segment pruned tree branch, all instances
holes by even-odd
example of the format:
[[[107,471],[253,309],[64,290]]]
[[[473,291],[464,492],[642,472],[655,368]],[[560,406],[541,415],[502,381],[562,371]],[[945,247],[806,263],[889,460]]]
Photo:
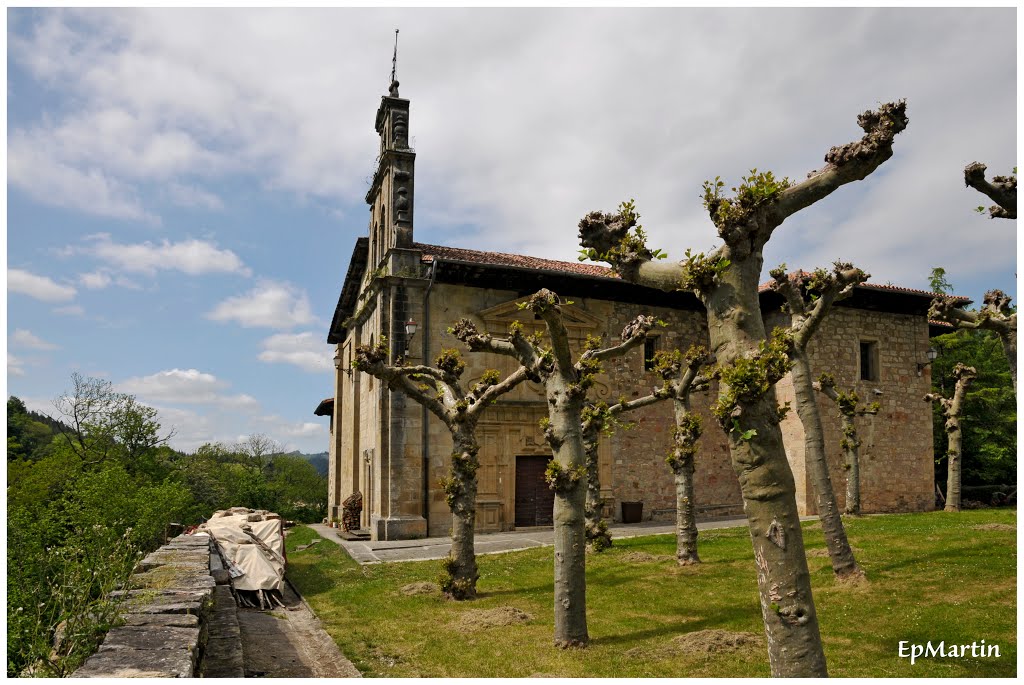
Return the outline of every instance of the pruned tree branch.
[[[978,162],[973,162],[965,167],[964,172],[965,186],[971,187],[987,196],[997,204],[988,209],[991,218],[1017,219],[1017,180],[1015,175],[1007,176],[995,176],[990,183],[985,177],[986,165]]]
[[[1015,392],[1016,390],[1016,367],[1017,357],[1016,332],[1017,314],[1011,306],[1011,298],[1002,291],[997,289],[988,291],[984,297],[982,306],[977,312],[963,309],[965,303],[963,299],[945,295],[934,298],[929,309],[929,317],[951,324],[956,328],[990,330],[996,333],[1000,338],[1010,366]]]
[[[479,414],[487,406],[495,401],[498,397],[509,392],[521,383],[529,379],[530,375],[530,371],[524,366],[520,366],[517,370],[500,382],[489,386],[485,390],[480,393],[476,402],[471,406],[469,410],[474,416]]]
[[[616,346],[599,350],[587,350],[581,355],[581,359],[589,359],[600,361],[619,356],[640,344],[646,339],[649,332],[655,323],[654,316],[639,315],[624,327],[621,334],[621,343]]]
[[[858,116],[857,123],[866,132],[860,140],[831,148],[825,158],[826,166],[819,170],[810,172],[807,179],[782,191],[774,211],[778,225],[786,218],[825,197],[841,186],[865,178],[892,156],[894,137],[905,129],[908,123],[905,99],[896,102],[883,104],[875,111],[866,111]]]
[[[820,269],[811,274],[799,271],[786,275],[784,264],[769,272],[773,279],[771,287],[785,298],[793,319],[791,329],[793,345],[800,349],[804,349],[812,336],[817,330],[834,303],[850,296],[855,286],[864,282],[871,276],[849,263],[835,262],[831,272]]]

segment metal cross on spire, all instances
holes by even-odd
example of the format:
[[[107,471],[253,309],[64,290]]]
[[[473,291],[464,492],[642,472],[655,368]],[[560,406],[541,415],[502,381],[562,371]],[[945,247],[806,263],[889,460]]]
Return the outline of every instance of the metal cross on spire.
[[[397,47],[399,30],[395,29],[395,41],[393,57],[393,63],[391,75],[391,82],[389,90],[392,97],[398,97],[398,83],[396,79],[397,59]]]

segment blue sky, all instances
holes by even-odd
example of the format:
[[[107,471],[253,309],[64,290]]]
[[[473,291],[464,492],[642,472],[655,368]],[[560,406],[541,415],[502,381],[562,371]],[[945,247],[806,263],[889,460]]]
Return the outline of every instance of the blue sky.
[[[1000,174],[1016,165],[1016,17],[1014,9],[784,10],[154,10],[8,10],[7,391],[52,414],[51,400],[69,387],[71,372],[101,377],[157,408],[181,449],[263,432],[288,447],[314,453],[327,448],[326,420],[311,415],[318,401],[332,393],[331,351],[325,338],[355,237],[367,233],[365,195],[377,148],[372,117],[388,83],[394,27],[401,28],[398,66],[401,94],[412,102],[410,133],[417,151],[416,240],[574,260],[576,223],[583,214],[635,197],[653,243],[676,255],[717,244],[698,197],[702,180],[720,175],[731,185],[752,166],[797,178],[820,165],[827,148],[857,138],[856,113],[895,98],[907,98],[910,126],[897,140],[895,156],[868,180],[843,189],[782,225],[767,249],[766,263],[812,268],[840,258],[854,261],[879,281],[923,289],[931,266],[943,266],[958,292],[978,299],[991,286],[1016,295],[1016,222],[991,221],[971,211],[988,200],[963,186],[962,166],[978,159]]]

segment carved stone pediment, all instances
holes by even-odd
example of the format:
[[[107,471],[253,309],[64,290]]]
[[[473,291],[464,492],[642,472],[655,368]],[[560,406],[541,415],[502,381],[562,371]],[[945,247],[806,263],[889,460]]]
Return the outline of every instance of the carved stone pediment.
[[[494,335],[504,335],[512,321],[519,321],[528,332],[544,329],[544,323],[530,311],[519,309],[518,304],[526,300],[525,296],[477,312],[477,317],[484,322],[487,331]],[[562,304],[561,308],[564,324],[569,333],[570,339],[582,339],[601,328],[601,320],[574,304]]]

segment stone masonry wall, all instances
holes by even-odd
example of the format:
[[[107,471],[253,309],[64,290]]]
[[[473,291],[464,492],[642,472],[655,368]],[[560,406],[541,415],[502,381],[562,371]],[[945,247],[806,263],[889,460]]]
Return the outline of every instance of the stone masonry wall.
[[[830,313],[809,345],[813,372],[816,377],[824,372],[833,374],[841,391],[855,390],[864,404],[879,400],[882,410],[876,415],[857,418],[857,426],[862,444],[860,454],[862,509],[865,513],[927,511],[934,509],[934,479],[931,417],[922,398],[930,386],[930,368],[918,374],[917,363],[925,361],[929,343],[927,323],[923,316],[878,312],[838,306]],[[819,393],[818,402],[825,433],[826,450],[833,487],[840,507],[845,506],[846,472],[841,446],[841,424],[835,404]],[[803,462],[803,430],[794,410],[782,424],[787,453],[797,479],[798,503],[802,514],[816,513],[813,491],[806,478]],[[878,352],[878,380],[860,380],[860,345],[862,341],[876,343]],[[779,401],[792,399],[792,381],[788,378],[779,384]]]
[[[71,676],[94,678],[149,677],[243,677],[240,634],[228,577],[208,536],[187,536],[181,535],[148,556],[139,563],[127,589],[118,592],[125,599],[122,611],[123,625],[110,629],[98,651]]]
[[[635,426],[603,439],[600,454],[602,490],[607,516],[619,520],[622,501],[639,501],[644,503],[644,518],[671,519],[675,517],[675,488],[673,476],[665,461],[671,445],[674,422],[672,403],[667,401],[626,415],[623,420]],[[522,456],[551,454],[536,422],[546,414],[542,386],[526,382],[483,414],[478,430],[481,447],[477,529],[483,531],[512,529],[514,521],[515,458]],[[496,335],[503,335],[509,321],[527,318],[513,306],[520,299],[515,292],[437,284],[430,297],[431,358],[443,348],[461,349],[468,365],[463,379],[468,387],[488,368],[497,368],[504,376],[513,371],[516,363],[498,355],[468,353],[445,329],[466,313]],[[708,344],[704,313],[619,303],[572,296],[573,305],[565,308],[571,337],[580,341],[587,333],[601,335],[607,344],[617,344],[622,328],[639,313],[649,313],[669,324],[656,330],[658,349],[688,348],[692,343]],[[701,519],[742,512],[738,483],[732,468],[724,435],[707,409],[716,396],[714,385],[709,392],[695,394],[694,405],[704,419],[705,431],[696,465],[696,497]],[[662,382],[652,371],[644,370],[643,347],[632,350],[626,356],[609,362],[591,392],[592,399],[614,402],[621,396],[631,399],[649,393]],[[452,443],[448,431],[432,415],[429,420],[430,488],[429,535],[448,535],[452,518],[437,482],[448,473]],[[528,329],[542,323],[523,320]],[[431,361],[414,358],[411,362]]]

